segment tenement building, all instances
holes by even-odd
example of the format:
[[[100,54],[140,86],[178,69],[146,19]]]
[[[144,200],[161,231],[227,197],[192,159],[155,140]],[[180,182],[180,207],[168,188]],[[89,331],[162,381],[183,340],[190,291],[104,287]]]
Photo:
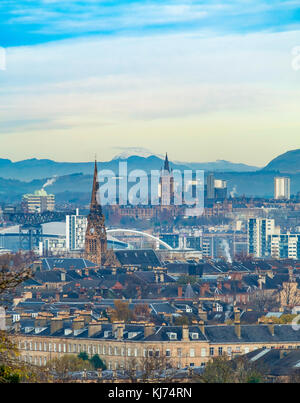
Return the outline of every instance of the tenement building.
[[[19,322],[16,330],[11,327],[11,332],[15,334],[16,340],[20,350],[20,360],[37,365],[45,365],[51,359],[67,354],[78,354],[85,351],[90,357],[97,353],[106,364],[108,369],[125,369],[134,366],[138,369],[143,365],[144,360],[153,357],[166,357],[172,366],[179,368],[204,366],[213,357],[225,355],[232,357],[250,352],[260,348],[269,349],[295,349],[300,348],[300,332],[291,325],[260,324],[256,325],[241,325],[239,319],[239,312],[235,316],[235,323],[231,325],[205,325],[203,321],[196,322],[191,326],[156,326],[151,323],[134,323],[126,324],[122,322],[108,323],[107,319],[94,319],[87,313],[77,317],[72,320],[67,316],[60,315],[49,320],[46,313],[41,314],[34,319],[34,323],[23,324]]]

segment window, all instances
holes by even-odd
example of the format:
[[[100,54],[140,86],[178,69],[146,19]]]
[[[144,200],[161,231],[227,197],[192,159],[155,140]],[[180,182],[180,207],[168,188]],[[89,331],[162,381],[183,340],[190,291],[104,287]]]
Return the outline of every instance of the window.
[[[182,356],[182,350],[183,349],[179,348],[177,350],[177,356],[180,357]]]
[[[228,347],[227,350],[227,354],[230,355],[232,354],[232,347]]]
[[[218,350],[218,354],[221,356],[223,353],[223,347],[219,347]]]
[[[214,348],[212,347],[210,347],[209,352],[210,352],[210,356],[213,356],[214,354]]]
[[[205,357],[206,355],[206,348],[201,348],[201,357]]]
[[[168,348],[168,350],[166,350],[166,356],[169,357],[171,356],[171,352]]]
[[[190,348],[190,357],[195,357],[195,350],[192,348]]]
[[[160,356],[160,352],[161,351],[157,350],[155,352],[155,357],[159,357]]]
[[[148,351],[149,357],[153,357],[153,350],[150,350]]]

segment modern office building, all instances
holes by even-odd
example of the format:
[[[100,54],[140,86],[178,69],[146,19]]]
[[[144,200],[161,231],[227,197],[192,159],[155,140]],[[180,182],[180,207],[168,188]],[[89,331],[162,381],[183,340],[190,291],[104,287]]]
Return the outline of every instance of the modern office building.
[[[40,242],[39,243],[39,255],[42,256],[55,256],[60,255],[60,256],[64,255],[67,251],[66,246],[66,239],[63,237],[59,237],[55,238],[47,238]]]
[[[275,177],[274,180],[274,199],[283,199],[287,200],[290,199],[290,178],[288,177]]]
[[[83,250],[85,246],[85,236],[87,225],[87,217],[79,214],[78,208],[76,211],[76,215],[66,215],[66,248],[70,251]]]
[[[223,200],[226,199],[227,195],[227,181],[219,179],[215,179],[214,182],[214,187],[215,199]]]
[[[265,257],[270,255],[269,240],[269,236],[274,235],[280,235],[280,229],[275,226],[275,219],[257,218],[250,218],[248,221],[248,254],[249,254],[255,257]]]
[[[215,197],[215,182],[214,175],[213,173],[209,173],[207,177],[207,187],[206,198],[209,199],[214,199]]]
[[[47,211],[54,211],[55,205],[55,196],[52,194],[47,194],[47,192],[43,189],[41,189],[36,191],[35,190],[34,194],[27,194],[23,195],[22,204],[23,211],[30,213],[41,213]]]

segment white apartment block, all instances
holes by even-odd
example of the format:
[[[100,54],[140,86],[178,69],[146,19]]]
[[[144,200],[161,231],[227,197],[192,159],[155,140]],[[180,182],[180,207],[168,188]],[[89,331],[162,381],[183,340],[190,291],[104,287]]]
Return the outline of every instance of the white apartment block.
[[[294,234],[286,233],[288,234],[272,235],[269,238],[270,248],[272,257],[277,258],[283,258],[296,259],[300,258],[300,234]]]
[[[255,257],[264,257],[270,255],[269,244],[269,236],[276,235],[280,235],[280,228],[275,227],[275,219],[257,218],[250,218],[248,221],[248,253]]]
[[[277,199],[286,199],[284,200],[290,199],[290,178],[288,177],[275,177],[274,180],[274,198]]]
[[[85,240],[85,236],[87,225],[87,217],[79,214],[78,208],[76,211],[76,215],[66,215],[66,246],[67,250],[71,251],[80,250],[84,249]]]

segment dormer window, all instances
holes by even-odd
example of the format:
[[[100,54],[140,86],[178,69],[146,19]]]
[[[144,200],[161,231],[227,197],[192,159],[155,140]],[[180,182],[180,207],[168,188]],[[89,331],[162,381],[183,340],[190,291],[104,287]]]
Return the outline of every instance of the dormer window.
[[[196,340],[194,339],[199,339],[199,334],[197,333],[190,333],[190,335],[191,339]]]
[[[169,332],[168,335],[169,339],[172,340],[177,340],[177,333]]]

